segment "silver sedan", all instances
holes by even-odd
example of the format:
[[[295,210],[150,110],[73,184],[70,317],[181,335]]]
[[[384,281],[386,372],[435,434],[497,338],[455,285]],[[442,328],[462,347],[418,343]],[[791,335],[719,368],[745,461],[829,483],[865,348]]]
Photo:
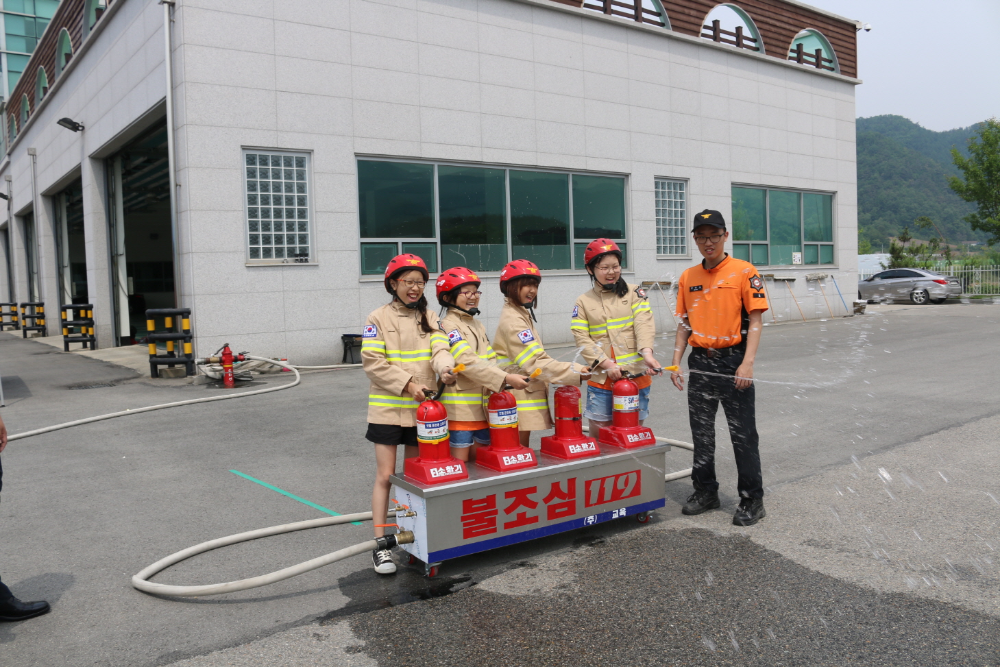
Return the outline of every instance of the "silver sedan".
[[[858,283],[858,300],[877,301],[891,301],[907,299],[914,304],[941,303],[950,297],[959,297],[962,293],[962,283],[958,277],[944,276],[928,270],[906,268],[908,269],[888,269]]]

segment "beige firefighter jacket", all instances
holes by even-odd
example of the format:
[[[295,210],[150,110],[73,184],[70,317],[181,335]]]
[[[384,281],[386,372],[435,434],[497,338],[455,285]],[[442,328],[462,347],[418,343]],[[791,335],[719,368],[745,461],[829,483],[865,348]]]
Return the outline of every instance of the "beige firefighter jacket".
[[[629,284],[629,290],[624,297],[620,297],[613,291],[608,291],[595,284],[593,288],[580,296],[577,300],[573,310],[571,328],[576,344],[581,347],[583,359],[593,366],[610,358],[612,348],[617,364],[635,372],[643,370],[641,349],[654,347],[655,337],[655,323],[645,291],[641,287]],[[606,372],[596,368],[590,381],[602,384],[606,381]]]
[[[465,364],[465,370],[458,374],[456,384],[448,387],[440,400],[447,408],[449,421],[486,421],[487,417],[483,405],[487,392],[501,391],[507,374],[497,366],[497,355],[491,346],[483,325],[472,316],[455,309],[448,309],[441,323],[442,330],[447,335],[452,356],[457,364]]]
[[[587,368],[575,363],[555,360],[547,354],[527,310],[505,300],[494,341],[499,366],[509,373],[529,375],[537,369],[541,369],[540,376],[530,381],[526,391],[512,390],[517,402],[520,431],[545,430],[553,426],[547,403],[548,385],[552,383],[563,385],[581,385],[581,374]]]
[[[428,322],[436,331],[427,334],[420,327],[419,313],[396,300],[375,310],[367,317],[362,336],[362,361],[364,370],[370,380],[368,416],[368,423],[416,427],[416,401],[408,394],[403,393],[407,383],[411,381],[433,388],[438,387],[435,375],[455,366],[445,334],[439,330],[439,318],[432,311],[427,311]]]

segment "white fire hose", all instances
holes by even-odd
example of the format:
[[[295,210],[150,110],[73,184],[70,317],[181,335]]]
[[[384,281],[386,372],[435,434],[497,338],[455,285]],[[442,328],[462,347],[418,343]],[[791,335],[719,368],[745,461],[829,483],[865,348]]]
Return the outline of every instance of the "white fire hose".
[[[299,369],[306,370],[329,370],[343,368],[360,368],[359,364],[345,364],[322,366],[293,366],[281,361],[250,355],[245,355],[246,359],[270,363],[287,369],[295,374],[295,381],[278,386],[242,392],[173,402],[121,411],[68,422],[8,436],[8,441],[30,437],[71,427],[124,416],[137,414],[175,407],[225,400],[254,395],[259,395],[291,388],[299,384],[301,380]]]
[[[399,544],[408,544],[414,541],[413,533],[408,531],[373,539],[308,561],[267,574],[241,580],[217,584],[185,586],[154,583],[147,581],[150,577],[172,565],[191,557],[211,550],[238,543],[280,534],[332,525],[372,520],[372,512],[365,512],[331,517],[327,517],[249,531],[205,542],[183,550],[159,560],[133,576],[131,582],[134,588],[147,593],[166,596],[193,597],[229,593],[269,585],[353,556],[377,549],[390,549]]]
[[[372,520],[371,511],[292,523],[254,530],[208,541],[188,548],[157,561],[132,577],[131,584],[138,590],[156,595],[190,597],[224,594],[269,585],[353,556],[377,549],[388,549],[400,544],[413,543],[413,533],[409,531],[370,540],[275,572],[246,579],[217,584],[186,586],[160,584],[147,581],[150,577],[177,563],[199,554],[230,545],[270,536],[332,525]],[[357,364],[343,364],[320,366],[294,366],[282,361],[245,354],[245,359],[276,365],[295,373],[295,381],[274,387],[173,402],[121,411],[72,421],[8,436],[9,441],[30,437],[88,423],[175,407],[211,402],[274,392],[297,386],[301,381],[299,370],[328,370],[344,368],[359,368]],[[656,441],[693,451],[693,444],[657,436]],[[688,469],[664,475],[667,482],[690,476],[692,471]]]

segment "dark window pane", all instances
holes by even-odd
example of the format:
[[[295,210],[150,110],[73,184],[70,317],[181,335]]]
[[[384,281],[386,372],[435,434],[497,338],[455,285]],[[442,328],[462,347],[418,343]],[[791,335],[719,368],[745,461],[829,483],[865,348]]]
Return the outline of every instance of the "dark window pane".
[[[295,185],[295,192],[301,194],[306,193],[306,184],[303,182],[297,182]]]
[[[753,244],[751,252],[751,261],[754,265],[761,266],[768,265],[769,261],[768,254],[768,246],[763,244]]]
[[[512,252],[514,259],[528,259],[543,269],[568,269],[571,264],[569,236],[569,208],[568,175],[560,174],[511,170],[509,174],[510,184]]]
[[[258,247],[251,247],[250,250],[250,259],[259,259],[260,257],[260,248]]]
[[[258,232],[260,229],[260,223],[257,221],[250,221],[249,224],[249,231],[252,232]]]
[[[297,168],[304,169],[305,167],[305,158],[302,156],[295,156],[295,162],[294,166]]]
[[[257,181],[253,180],[247,182],[247,191],[252,193],[256,193],[257,191]]]
[[[572,180],[574,237],[578,239],[590,239],[604,237],[615,239],[625,239],[625,182],[622,178],[580,175],[573,175]]]
[[[270,232],[271,230],[271,222],[269,221],[262,221],[261,224],[261,231],[266,232]]]
[[[285,244],[285,238],[283,234],[274,234],[273,237],[273,245],[277,246]]]
[[[437,247],[435,243],[402,243],[402,252],[415,254],[423,259],[427,266],[430,273],[433,274],[438,272],[437,261]]]
[[[770,238],[770,259],[772,265],[792,265],[792,252],[801,252],[801,230],[800,197],[799,193],[773,190],[769,192]]]
[[[733,244],[733,257],[745,261],[750,261],[750,246],[747,244]]]
[[[302,232],[308,231],[307,230],[307,222],[303,221],[300,220],[297,224],[297,231]]]
[[[247,154],[246,157],[246,164],[249,166],[256,166],[257,163],[255,154]]]
[[[293,157],[291,156],[283,156],[283,166],[287,168],[292,168],[293,166]]]
[[[260,238],[259,234],[250,234],[249,237],[249,243],[254,246],[260,244]]]
[[[270,193],[270,183],[267,181],[263,181],[259,182],[259,192],[266,193]]]
[[[803,258],[804,264],[819,264],[819,250],[817,245],[805,245],[804,248]]]
[[[276,247],[274,250],[274,257],[280,259],[285,257],[285,248],[283,247]]]
[[[258,174],[258,170],[256,168],[248,167],[246,173],[248,179],[256,179]]]
[[[252,208],[248,208],[248,216],[250,219],[254,219],[258,218],[259,213],[259,209],[251,207]]]
[[[732,187],[732,232],[733,240],[760,241],[767,241],[767,236],[765,199],[766,191],[762,189],[740,188]]]
[[[830,264],[834,263],[834,245],[820,245],[820,263],[825,264]]]
[[[585,263],[584,259],[587,243],[576,243],[574,246],[575,269],[585,269]],[[623,268],[628,268],[628,260],[627,243],[622,242],[618,244],[622,251],[622,259],[621,264]]]
[[[389,262],[397,253],[397,244],[393,243],[361,243],[361,266],[363,275],[383,275],[387,267]]]
[[[280,167],[281,165],[281,156],[280,156],[275,155],[270,157],[270,163],[272,167]]]
[[[262,237],[262,245],[271,245],[272,243],[272,235],[270,234],[263,234]]]
[[[507,261],[506,230],[506,191],[504,170],[475,168],[440,166],[438,170],[438,181],[442,251],[442,262],[445,267],[464,266],[475,271],[499,271]]]
[[[432,165],[366,161],[358,161],[360,228],[362,238],[430,238],[434,238],[433,201],[433,169]]]
[[[806,241],[821,242],[833,242],[832,207],[832,195],[827,195],[804,193],[803,198],[804,232]]]
[[[295,181],[305,181],[306,173],[305,169],[296,169],[295,172]]]
[[[258,205],[258,195],[254,194],[248,194],[247,201],[248,205],[253,206]]]

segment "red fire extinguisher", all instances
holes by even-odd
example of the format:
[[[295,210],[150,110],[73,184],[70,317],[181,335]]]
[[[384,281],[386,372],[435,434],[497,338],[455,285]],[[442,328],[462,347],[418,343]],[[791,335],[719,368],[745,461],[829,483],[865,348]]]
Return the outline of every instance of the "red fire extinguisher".
[[[450,455],[450,443],[447,411],[444,405],[436,400],[436,393],[431,393],[417,406],[416,415],[419,456],[404,460],[404,473],[406,477],[423,484],[439,484],[468,478],[467,464]]]
[[[613,384],[613,409],[612,426],[601,428],[598,439],[601,444],[606,444],[628,449],[650,445],[655,443],[655,437],[650,428],[639,425],[639,389],[636,383],[632,380],[634,376],[625,371],[622,378]]]
[[[574,459],[598,456],[600,451],[595,438],[583,435],[582,428],[581,390],[574,386],[563,386],[554,391],[555,434],[541,438],[541,452],[563,459]]]
[[[503,472],[538,466],[537,457],[531,449],[520,444],[519,437],[517,406],[516,398],[508,391],[492,393],[488,401],[488,415],[490,431],[490,446],[477,450],[476,463],[492,470]]]

